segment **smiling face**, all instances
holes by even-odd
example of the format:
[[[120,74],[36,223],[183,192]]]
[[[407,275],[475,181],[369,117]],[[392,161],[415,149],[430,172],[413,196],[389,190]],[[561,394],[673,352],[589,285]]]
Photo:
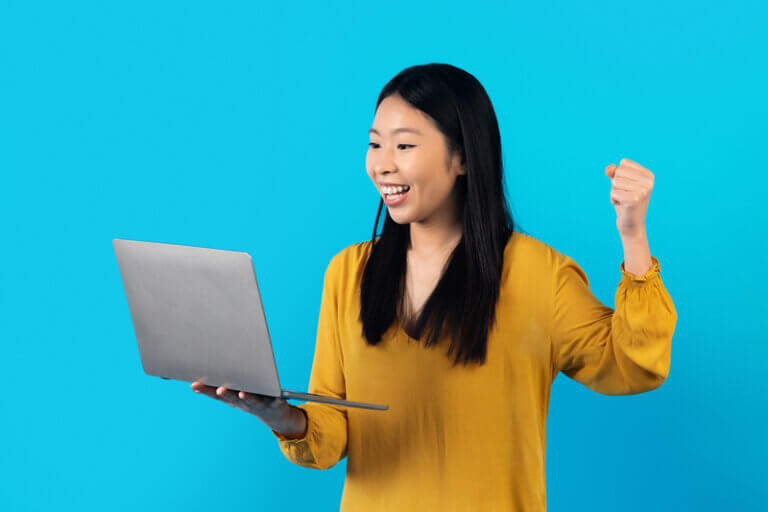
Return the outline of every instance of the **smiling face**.
[[[370,133],[369,147],[366,158],[367,173],[384,199],[392,219],[399,224],[410,223],[454,223],[458,220],[456,199],[454,186],[457,176],[465,173],[459,154],[450,154],[445,137],[432,118],[412,106],[398,95],[391,95],[381,101],[377,109]],[[390,199],[386,196],[386,182],[410,187],[402,197]]]

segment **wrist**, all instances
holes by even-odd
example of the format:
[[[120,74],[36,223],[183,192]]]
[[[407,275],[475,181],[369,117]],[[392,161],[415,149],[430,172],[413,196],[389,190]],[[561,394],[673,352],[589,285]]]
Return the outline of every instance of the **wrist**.
[[[297,439],[305,436],[308,424],[308,419],[304,410],[298,407],[290,406],[288,417],[283,424],[273,429],[288,438],[293,438]]]
[[[643,242],[647,240],[647,233],[644,227],[641,229],[635,230],[630,232],[626,231],[625,232],[619,231],[620,236],[621,240],[625,243],[639,243]]]

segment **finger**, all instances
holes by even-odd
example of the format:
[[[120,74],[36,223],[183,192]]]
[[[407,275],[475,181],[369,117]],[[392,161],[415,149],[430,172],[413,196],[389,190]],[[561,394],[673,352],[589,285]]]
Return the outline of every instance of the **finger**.
[[[221,401],[230,403],[236,401],[233,397],[235,393],[222,386],[217,388],[217,387],[205,385],[201,383],[197,382],[192,384],[194,385],[193,389],[197,392],[218,400]]]
[[[215,399],[219,399],[220,398],[216,393],[215,388],[210,386],[200,386],[195,389],[195,392]]]
[[[193,391],[198,392],[213,393],[215,392],[215,388],[211,386],[208,386],[198,381],[194,381],[190,386]]]
[[[619,167],[629,168],[640,169],[644,169],[644,167],[638,163],[629,159],[625,158],[623,158],[620,162]]]
[[[636,175],[624,173],[620,174],[617,173],[613,180],[613,185],[619,188],[627,190],[653,188],[653,180],[643,175]]]
[[[243,391],[239,391],[238,393],[238,397],[243,400],[258,401],[263,399],[264,395],[257,394],[255,393],[251,393]]]
[[[653,181],[653,176],[650,171],[631,168],[625,167],[621,167],[616,170],[615,175],[616,177],[620,177],[619,176],[645,183],[649,183]]]
[[[230,390],[224,386],[221,386],[216,389],[216,393],[221,399],[225,401],[230,402],[238,401],[237,395],[234,391]]]
[[[240,398],[240,402],[256,409],[263,409],[265,404],[263,400],[257,395],[251,393],[243,392],[239,393]]]
[[[613,180],[613,185],[614,189],[623,190],[633,190],[639,188],[640,184],[634,180],[628,178],[624,176],[616,176]]]
[[[260,405],[261,401],[258,394],[249,393],[241,390],[238,394],[238,398],[242,401],[250,405]]]
[[[610,195],[611,202],[614,204],[630,205],[638,200],[638,196],[635,192],[626,190],[614,189]]]
[[[240,392],[240,399],[247,404],[254,407],[261,409],[271,406],[270,399],[271,401],[272,397],[255,393]]]

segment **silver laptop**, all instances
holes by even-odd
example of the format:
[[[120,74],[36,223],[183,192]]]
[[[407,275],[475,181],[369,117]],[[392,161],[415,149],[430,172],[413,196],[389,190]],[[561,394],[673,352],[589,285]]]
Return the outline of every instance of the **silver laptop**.
[[[148,375],[190,382],[199,381],[207,385],[277,397],[386,411],[389,406],[351,401],[321,395],[283,390],[280,385],[274,353],[251,257],[249,253],[172,244],[119,239],[115,238],[113,244],[126,294],[143,368]]]

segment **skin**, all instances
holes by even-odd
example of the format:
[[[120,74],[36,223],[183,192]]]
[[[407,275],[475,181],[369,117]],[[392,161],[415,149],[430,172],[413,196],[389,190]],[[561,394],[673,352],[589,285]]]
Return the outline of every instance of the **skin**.
[[[654,175],[651,171],[634,161],[625,158],[620,161],[619,165],[609,164],[605,170],[605,174],[611,181],[610,199],[615,209],[617,217],[616,224],[622,242],[624,254],[624,267],[627,272],[638,277],[642,276],[653,266],[647,236],[645,220],[648,208],[650,197],[654,184]]]
[[[259,418],[264,424],[278,432],[295,437],[302,437],[306,430],[306,417],[300,409],[287,403],[284,399],[241,391],[237,392],[222,386],[217,388],[195,381],[190,385],[194,392],[202,394],[242,410]]]
[[[431,117],[413,107],[398,95],[390,95],[379,104],[369,133],[370,139],[366,160],[366,167],[369,178],[382,196],[381,182],[392,182],[410,185],[410,189],[404,202],[393,206],[387,206],[390,217],[399,224],[409,224],[411,242],[407,252],[406,284],[404,302],[401,306],[401,320],[406,331],[412,331],[414,321],[442,275],[445,263],[462,236],[463,226],[460,209],[457,203],[455,183],[459,175],[466,174],[459,152],[451,152],[446,138]],[[395,131],[402,128],[419,132]]]
[[[408,250],[406,278],[406,310],[413,315],[418,313],[438,281],[448,257],[460,240],[462,233],[462,222],[455,195],[455,182],[458,175],[466,173],[459,154],[450,152],[445,138],[432,119],[394,94],[382,100],[375,114],[366,161],[367,173],[380,193],[379,181],[407,184],[411,187],[405,202],[387,209],[394,222],[410,224],[411,245]],[[616,224],[624,247],[625,271],[641,277],[652,265],[645,226],[645,219],[654,180],[654,174],[639,164],[625,158],[617,165],[609,164],[604,173],[611,181],[610,199],[616,210]],[[195,391],[254,415],[269,427],[292,439],[306,436],[307,418],[303,410],[287,403],[284,399],[205,385],[196,380],[190,387]],[[407,128],[420,132],[393,132],[399,128]]]
[[[375,114],[366,161],[367,173],[381,195],[380,182],[406,183],[411,187],[405,202],[388,208],[390,217],[399,224],[410,224],[411,251],[415,257],[430,257],[438,253],[450,253],[458,243],[462,234],[462,220],[456,204],[454,184],[458,176],[465,173],[459,153],[449,153],[446,139],[433,120],[423,112],[413,107],[398,95],[392,95],[382,100]],[[419,134],[408,132],[393,132],[399,128],[418,130]]]

